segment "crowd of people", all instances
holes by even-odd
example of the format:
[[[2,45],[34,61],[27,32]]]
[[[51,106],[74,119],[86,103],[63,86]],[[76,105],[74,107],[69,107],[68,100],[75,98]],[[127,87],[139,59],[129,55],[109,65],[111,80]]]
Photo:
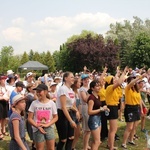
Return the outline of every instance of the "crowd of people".
[[[0,140],[3,140],[6,135],[11,137],[9,149],[14,150],[28,150],[30,149],[25,137],[25,128],[32,143],[31,150],[42,150],[46,147],[47,150],[55,150],[53,149],[62,150],[75,150],[80,137],[82,136],[83,150],[98,150],[103,141],[107,140],[106,148],[110,150],[114,150],[118,148],[115,145],[115,140],[120,140],[117,133],[118,125],[118,121],[125,121],[126,125],[123,137],[121,146],[123,149],[127,149],[127,143],[131,145],[136,145],[135,141],[138,137],[137,132],[137,126],[141,126],[141,132],[146,132],[145,125],[146,118],[150,120],[150,69],[146,70],[144,68],[140,69],[136,68],[134,71],[132,68],[125,67],[122,71],[118,66],[115,75],[111,75],[107,73],[107,67],[104,68],[103,72],[99,73],[95,71],[91,72],[85,67],[83,71],[79,73],[65,72],[61,72],[49,74],[45,74],[37,79],[35,78],[35,74],[32,72],[28,72],[23,80],[19,79],[19,75],[15,74],[12,70],[8,70],[6,74],[0,74]],[[58,142],[55,141],[56,134],[58,134]],[[9,132],[6,131],[7,124]]]

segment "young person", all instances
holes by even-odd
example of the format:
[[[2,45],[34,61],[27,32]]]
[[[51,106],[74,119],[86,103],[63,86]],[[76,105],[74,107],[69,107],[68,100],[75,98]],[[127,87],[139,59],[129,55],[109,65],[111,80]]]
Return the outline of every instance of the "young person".
[[[122,84],[124,80],[124,75],[125,77],[127,70],[128,72],[128,68],[126,67],[123,72],[119,79],[113,76],[108,76],[105,78],[106,84],[106,102],[107,106],[110,110],[110,112],[108,116],[109,124],[110,128],[109,126],[108,139],[108,146],[109,150],[114,150],[118,148],[116,147],[114,147],[115,133],[116,135],[117,129],[118,113],[119,96],[121,95],[118,94],[118,90],[117,88]]]
[[[26,123],[27,132],[31,141],[33,141],[32,146],[32,150],[36,150],[35,145],[35,143],[33,139],[33,132],[32,125],[29,123],[27,117],[28,119],[28,110],[30,106],[33,101],[38,99],[37,94],[36,96],[36,92],[37,91],[33,90],[36,86],[35,84],[31,83],[29,83],[26,87],[26,92],[27,90],[26,97],[26,110],[25,108],[26,114],[26,120],[27,118]]]
[[[133,140],[136,130],[137,125],[139,124],[140,116],[141,112],[143,115],[143,111],[141,103],[142,99],[137,85],[137,81],[141,80],[142,78],[146,76],[146,74],[142,74],[142,75],[135,78],[136,77],[131,76],[127,78],[127,85],[125,89],[125,109],[124,113],[126,124],[126,128],[124,133],[122,145],[121,146],[126,149],[127,149],[126,143],[127,145],[128,137],[129,139],[129,141],[128,143],[132,145],[136,145],[135,144]],[[129,138],[129,135],[131,137]]]
[[[26,105],[25,101],[25,97],[21,96],[23,95],[17,94],[19,95],[14,96],[12,100],[12,105],[14,109],[14,110],[10,117],[9,122],[9,127],[11,139],[10,141],[9,150],[29,150],[29,148],[26,141],[25,136],[25,124],[23,119],[22,118],[21,114],[25,109]]]
[[[79,94],[79,89],[81,85],[81,78],[77,77],[75,77],[74,84],[71,86],[73,90],[75,93],[75,97],[76,101],[75,99],[76,106],[79,112],[81,113],[81,108],[81,104]],[[74,121],[76,122],[77,126],[77,128],[74,128],[74,139],[72,145],[72,150],[75,150],[75,147],[80,136],[81,131],[80,122],[81,121],[76,118],[76,115],[74,115]],[[81,116],[81,115],[80,113],[80,118]]]
[[[38,98],[37,100],[33,101],[29,109],[28,118],[29,123],[32,125],[33,129],[33,138],[36,145],[36,149],[41,150],[39,149],[43,150],[45,145],[45,140],[46,142],[46,146],[47,150],[54,150],[55,144],[55,137],[54,128],[53,124],[58,120],[57,111],[55,103],[51,100],[48,98],[50,98],[48,94],[48,87],[44,84],[40,84],[33,90],[37,90],[36,91]]]
[[[7,91],[5,84],[5,79],[6,81],[7,76],[1,75],[0,78],[0,140],[3,140],[4,136],[8,136],[9,135],[6,131],[6,119],[8,116],[8,100],[4,98],[4,95]]]
[[[99,89],[100,91],[100,86],[98,81],[92,81],[90,84],[90,89],[88,91],[90,95],[87,102],[88,102],[88,115],[89,113],[88,125],[91,131],[92,137],[93,135],[93,140],[91,149],[94,150],[98,150],[99,146],[101,142],[100,135],[101,129],[100,125],[101,127],[101,120],[100,113],[104,111],[109,111],[109,110],[106,105],[102,107],[101,106],[100,97],[98,95]]]
[[[88,91],[89,87],[89,75],[87,74],[82,74],[81,77],[82,85],[80,89],[79,90],[80,97],[82,110],[82,121],[83,137],[83,150],[91,149],[91,147],[89,145],[89,141],[91,132],[88,126],[88,122],[89,116],[87,112],[88,110],[87,100],[89,95],[87,91]]]
[[[74,121],[74,116],[73,114],[75,111],[77,119],[80,119],[79,113],[76,107],[75,102],[75,94],[71,87],[71,86],[74,82],[74,76],[72,72],[65,72],[63,76],[63,85],[61,86],[60,87],[57,94],[57,98],[56,103],[58,111],[58,121],[56,122],[57,132],[58,130],[59,141],[57,146],[57,150],[62,150],[65,144],[65,150],[71,150],[72,144],[74,137],[74,128],[78,127]]]

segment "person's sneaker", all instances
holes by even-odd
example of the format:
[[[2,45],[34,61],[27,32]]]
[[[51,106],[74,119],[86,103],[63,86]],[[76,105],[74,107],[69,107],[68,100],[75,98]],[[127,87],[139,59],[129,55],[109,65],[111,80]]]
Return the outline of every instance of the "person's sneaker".
[[[141,133],[142,132],[146,133],[147,130],[145,129],[141,129]]]
[[[139,138],[135,133],[133,140],[138,140]]]
[[[136,145],[134,141],[129,141],[127,142],[131,145]]]
[[[122,144],[121,146],[123,149],[127,149],[127,148],[126,144]]]
[[[150,119],[150,115],[145,118]]]

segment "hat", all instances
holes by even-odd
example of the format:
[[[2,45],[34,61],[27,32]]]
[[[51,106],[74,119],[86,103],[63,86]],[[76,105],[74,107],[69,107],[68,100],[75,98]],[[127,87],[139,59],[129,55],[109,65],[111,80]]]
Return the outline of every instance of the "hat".
[[[18,102],[26,98],[24,97],[20,94],[18,94],[16,95],[12,98],[12,105],[14,105]]]
[[[11,79],[13,79],[17,80],[17,77],[12,74],[9,74],[7,78],[7,82],[9,83]]]
[[[8,70],[7,72],[7,76],[8,75],[15,73],[11,70]]]
[[[54,85],[58,85],[57,84],[56,82],[51,82],[50,87]]]
[[[26,75],[27,78],[33,75],[33,73],[32,72],[28,72]]]
[[[25,86],[22,81],[18,81],[17,83],[16,81],[16,87],[20,87],[25,88]]]
[[[42,81],[40,82],[45,83],[45,77],[44,76],[39,79]],[[47,78],[47,82],[52,81],[52,78],[48,77]]]
[[[45,84],[41,83],[43,84],[40,84],[35,88],[32,90],[37,90],[41,91],[44,90],[48,90],[48,88]]]
[[[114,76],[110,75],[105,77],[105,83],[106,81],[109,85],[113,77]]]
[[[1,75],[0,78],[0,80],[4,80],[7,79],[7,76]]]
[[[57,76],[53,79],[55,80],[59,79],[60,81],[61,77]]]
[[[148,82],[148,80],[145,76],[142,80],[146,83]]]
[[[82,74],[81,77],[82,80],[86,78],[89,78],[89,75],[87,74]]]

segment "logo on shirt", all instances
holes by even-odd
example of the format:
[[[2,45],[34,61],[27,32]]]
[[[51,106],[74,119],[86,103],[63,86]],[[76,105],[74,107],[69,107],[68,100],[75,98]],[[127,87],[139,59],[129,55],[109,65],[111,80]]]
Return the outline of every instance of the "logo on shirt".
[[[44,124],[50,122],[50,110],[37,110],[36,114],[37,118],[37,124],[41,124],[40,123]]]
[[[68,93],[68,94],[71,99],[75,98],[75,97],[74,93]]]

